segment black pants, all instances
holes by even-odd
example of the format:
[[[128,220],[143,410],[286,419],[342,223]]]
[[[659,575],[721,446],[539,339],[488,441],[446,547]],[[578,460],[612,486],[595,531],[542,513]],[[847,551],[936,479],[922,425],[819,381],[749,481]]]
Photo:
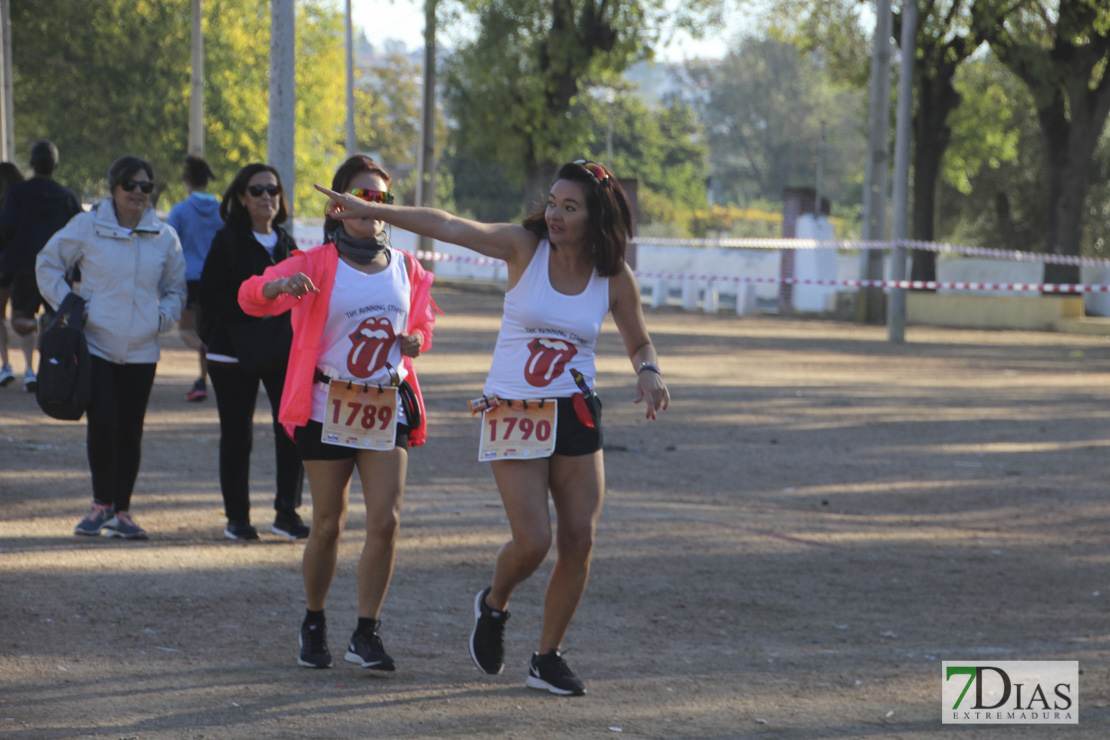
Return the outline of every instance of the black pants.
[[[253,438],[253,420],[260,381],[264,387],[270,402],[275,442],[277,479],[274,507],[277,512],[294,512],[302,503],[304,471],[296,444],[288,437],[278,419],[278,415],[285,376],[285,370],[260,376],[244,372],[237,365],[210,362],[208,372],[216,397],[220,425],[219,472],[225,512],[230,522],[250,522],[249,482],[250,460]]]
[[[87,451],[92,479],[93,495],[97,503],[113,505],[117,511],[129,511],[130,501],[141,462],[141,445],[145,415],[156,371],[156,363],[115,364],[94,355],[91,359],[92,377],[92,397],[86,412],[87,426]]]

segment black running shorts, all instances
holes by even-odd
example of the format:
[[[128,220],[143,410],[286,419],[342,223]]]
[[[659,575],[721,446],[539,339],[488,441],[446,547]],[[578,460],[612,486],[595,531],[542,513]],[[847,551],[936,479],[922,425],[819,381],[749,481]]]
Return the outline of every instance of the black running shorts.
[[[557,398],[558,419],[554,454],[565,456],[580,456],[594,453],[603,448],[603,438],[601,418],[602,403],[596,395],[586,400],[594,423],[594,428],[588,427],[579,420],[571,398]]]
[[[294,439],[298,447],[302,460],[341,460],[352,459],[362,450],[354,448],[325,443],[321,441],[323,428],[323,423],[311,420],[304,426],[294,428]],[[409,434],[411,429],[407,424],[397,423],[396,447],[407,449],[409,445]]]

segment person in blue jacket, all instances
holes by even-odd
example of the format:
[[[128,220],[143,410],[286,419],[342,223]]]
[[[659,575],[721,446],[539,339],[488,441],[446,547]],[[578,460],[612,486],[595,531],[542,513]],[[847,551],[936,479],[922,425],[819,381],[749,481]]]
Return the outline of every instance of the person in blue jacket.
[[[200,375],[184,398],[193,403],[207,399],[207,369],[204,346],[196,331],[200,277],[215,234],[224,226],[220,213],[220,199],[204,191],[215,176],[205,159],[190,155],[185,158],[182,178],[188,193],[186,199],[173,206],[166,222],[178,233],[186,265],[187,303],[179,324],[179,332],[186,345],[197,351]]]

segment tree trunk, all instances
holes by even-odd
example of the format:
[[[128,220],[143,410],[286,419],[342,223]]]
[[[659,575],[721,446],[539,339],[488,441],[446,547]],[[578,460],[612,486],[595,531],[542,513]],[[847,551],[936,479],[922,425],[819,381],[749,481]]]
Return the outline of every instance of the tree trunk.
[[[1082,214],[1091,174],[1092,156],[1105,120],[1105,114],[1096,121],[1089,111],[1082,111],[1086,106],[1073,102],[1071,121],[1064,117],[1064,102],[1058,99],[1051,107],[1038,111],[1045,150],[1049,205],[1044,234],[1044,252],[1051,254],[1078,256],[1080,252],[1082,237]],[[1043,280],[1047,283],[1078,283],[1080,274],[1079,266],[1045,263]],[[1088,115],[1075,115],[1081,111]]]
[[[1048,213],[1044,237],[1044,251],[1051,254],[1079,256],[1082,238],[1082,215],[1088,189],[1092,156],[1110,110],[1110,34],[1101,26],[1098,5],[1084,0],[1060,0],[1056,22],[1048,28],[1054,42],[1049,49],[1023,38],[1013,38],[1001,24],[991,25],[989,16],[978,19],[981,27],[990,29],[988,35],[999,60],[1025,83],[1034,98],[1044,146],[1047,180]],[[1045,264],[1045,283],[1077,283],[1079,278],[1078,266]]]
[[[933,241],[935,237],[935,216],[937,187],[944,155],[951,140],[951,127],[948,122],[949,114],[961,104],[961,98],[953,86],[953,80],[963,56],[954,55],[954,48],[967,48],[967,44],[961,38],[959,47],[954,47],[953,42],[926,49],[916,71],[918,102],[914,117],[914,180],[911,237],[916,240]],[[914,249],[911,270],[911,280],[936,281],[936,252]]]

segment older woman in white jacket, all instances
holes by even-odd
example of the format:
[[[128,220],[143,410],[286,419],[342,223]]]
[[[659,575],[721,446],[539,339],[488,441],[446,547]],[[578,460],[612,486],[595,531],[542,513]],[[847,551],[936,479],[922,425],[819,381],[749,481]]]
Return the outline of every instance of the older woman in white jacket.
[[[92,362],[92,397],[87,410],[87,452],[91,470],[93,502],[90,512],[76,525],[75,535],[98,535],[103,531],[114,537],[145,540],[147,533],[134,522],[130,512],[130,500],[139,469],[144,418],[160,353],[158,334],[170,330],[179,318],[186,299],[185,263],[176,231],[158,219],[148,201],[154,186],[152,166],[146,160],[132,155],[119,158],[109,169],[109,196],[87,212],[78,215],[52,237],[37,257],[36,275],[42,297],[56,309],[71,290],[68,278],[76,267],[81,276],[72,288],[86,303],[86,335]]]

